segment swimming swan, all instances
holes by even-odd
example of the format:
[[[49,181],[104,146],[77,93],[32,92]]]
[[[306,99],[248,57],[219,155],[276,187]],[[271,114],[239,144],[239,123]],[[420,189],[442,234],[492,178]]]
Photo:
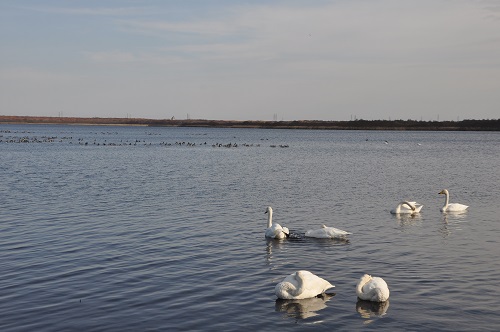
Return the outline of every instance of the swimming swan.
[[[275,286],[275,293],[278,298],[283,299],[301,299],[312,298],[324,293],[327,290],[334,287],[331,283],[321,278],[306,270],[301,270],[293,273],[288,276],[281,282]]]
[[[268,214],[268,220],[267,227],[268,227],[265,232],[265,236],[269,238],[280,239],[282,239],[289,236],[289,231],[287,227],[283,227],[277,223],[272,224],[272,215],[273,211],[271,207],[267,207],[266,211],[264,212]]]
[[[388,300],[390,292],[386,282],[382,278],[378,277],[373,277],[365,273],[360,279],[357,285],[356,290],[357,296],[362,300],[366,300],[376,302],[384,302]]]
[[[322,225],[322,228],[313,230],[308,230],[305,234],[306,237],[323,238],[332,238],[330,239],[339,238],[344,238],[348,235],[353,234],[333,227],[327,227],[326,225]]]
[[[458,203],[449,203],[449,193],[447,189],[443,189],[443,190],[438,193],[440,194],[444,194],[446,198],[445,197],[445,202],[444,206],[439,210],[442,212],[462,212],[466,210],[469,206]]]
[[[423,205],[413,202],[403,201],[398,204],[396,208],[393,209],[389,212],[392,214],[409,214],[413,215],[419,213],[423,206]]]

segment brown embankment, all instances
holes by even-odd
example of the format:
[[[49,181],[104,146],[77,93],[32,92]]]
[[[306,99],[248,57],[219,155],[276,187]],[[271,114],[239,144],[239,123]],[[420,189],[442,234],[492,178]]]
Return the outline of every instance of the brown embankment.
[[[187,127],[206,127],[229,128],[263,128],[286,129],[306,129],[341,130],[409,130],[448,131],[500,131],[500,119],[484,120],[440,121],[384,120],[327,121],[313,120],[287,121],[240,121],[218,120],[189,119],[183,120],[159,119],[131,118],[104,118],[94,117],[90,118],[72,117],[51,117],[29,116],[8,116],[0,115],[0,124],[59,124],[92,125],[164,126]]]

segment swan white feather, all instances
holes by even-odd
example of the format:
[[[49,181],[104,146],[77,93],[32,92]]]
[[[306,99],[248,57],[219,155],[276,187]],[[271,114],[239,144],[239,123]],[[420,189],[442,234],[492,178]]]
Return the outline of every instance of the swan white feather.
[[[423,206],[423,205],[420,204],[416,202],[402,201],[395,208],[391,210],[391,214],[409,214],[413,215],[419,213]]]
[[[324,293],[327,290],[334,287],[336,287],[326,280],[306,270],[301,270],[293,273],[284,278],[284,280],[275,286],[275,293],[278,298],[283,299],[301,299],[312,298]]]
[[[443,189],[443,190],[438,193],[440,194],[444,194],[445,196],[445,203],[441,209],[439,210],[442,212],[462,212],[466,211],[469,206],[463,204],[457,203],[449,203],[449,192],[447,189]]]
[[[327,227],[326,225],[322,225],[322,228],[311,230],[306,231],[305,235],[306,237],[323,238],[328,238],[332,239],[337,238],[344,238],[348,235],[352,234],[352,233],[345,231],[332,227]]]
[[[362,300],[377,302],[384,302],[388,300],[390,294],[389,289],[386,282],[382,278],[378,277],[373,277],[365,273],[360,279],[357,285],[356,290],[357,296]]]
[[[267,228],[265,232],[265,236],[269,238],[282,239],[289,236],[289,229],[286,227],[282,227],[280,224],[276,223],[273,224],[272,219],[273,210],[271,207],[267,207],[266,211],[264,212],[268,214],[268,219]]]

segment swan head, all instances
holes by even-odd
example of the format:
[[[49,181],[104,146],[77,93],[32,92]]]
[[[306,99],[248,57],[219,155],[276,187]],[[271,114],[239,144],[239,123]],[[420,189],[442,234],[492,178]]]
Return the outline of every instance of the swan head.
[[[449,194],[449,193],[447,189],[445,189],[441,190],[438,194],[450,195]]]
[[[273,213],[271,212],[273,211],[271,207],[270,206],[266,208],[265,214],[269,213]]]
[[[372,276],[367,274],[364,274],[360,279],[360,284],[364,285],[365,283],[369,282],[372,278]]]

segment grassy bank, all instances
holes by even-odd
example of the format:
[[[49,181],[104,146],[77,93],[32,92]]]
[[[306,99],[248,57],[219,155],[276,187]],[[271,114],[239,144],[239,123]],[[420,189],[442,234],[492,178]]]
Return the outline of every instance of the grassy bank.
[[[104,118],[94,117],[90,118],[74,117],[50,117],[28,116],[6,116],[0,115],[0,124],[55,124],[78,125],[118,125],[143,126],[200,127],[233,128],[263,128],[286,129],[311,129],[334,130],[421,130],[438,131],[442,130],[447,131],[500,131],[500,119],[490,120],[435,121],[393,120],[366,120],[344,121],[327,121],[311,120],[289,121],[239,121],[217,120],[189,119],[183,120],[161,119],[129,118]]]

